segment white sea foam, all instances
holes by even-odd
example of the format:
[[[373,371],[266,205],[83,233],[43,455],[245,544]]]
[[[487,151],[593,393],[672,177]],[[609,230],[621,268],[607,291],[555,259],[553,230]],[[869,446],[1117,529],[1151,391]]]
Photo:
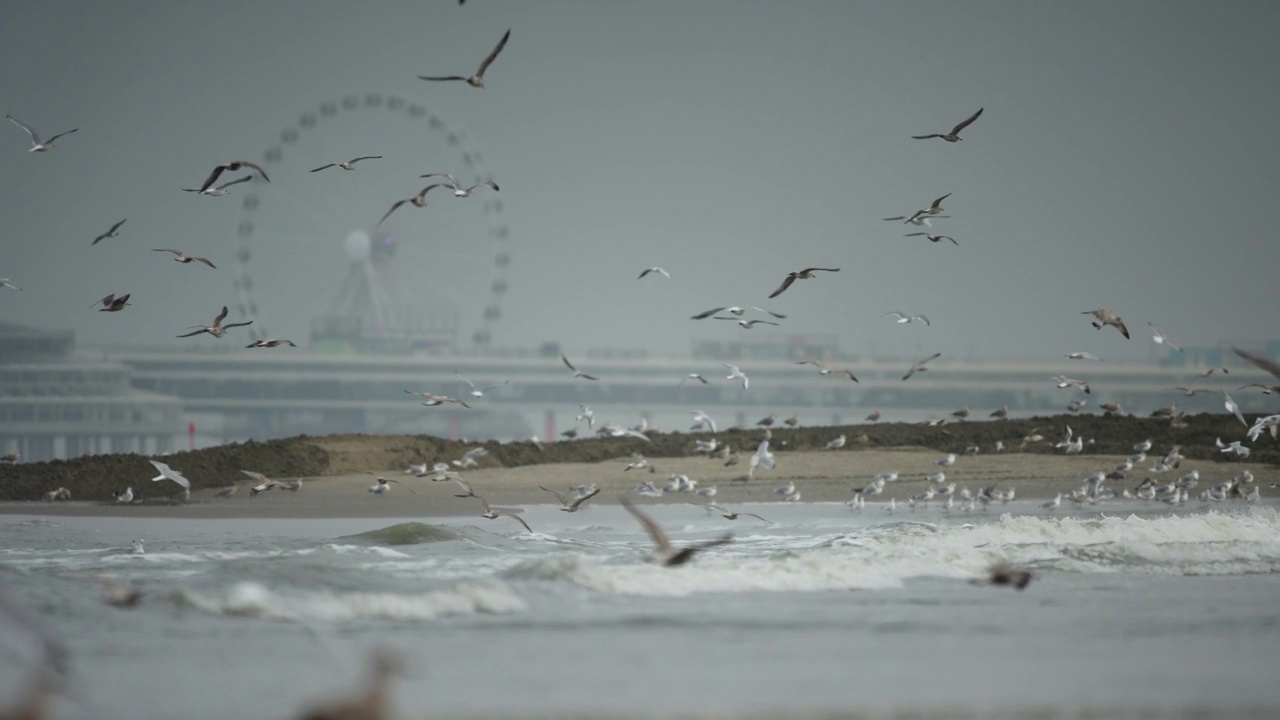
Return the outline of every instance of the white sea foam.
[[[1244,513],[1210,513],[1149,518],[1135,516],[1092,519],[1016,516],[1005,515],[990,523],[945,527],[916,523],[887,524],[832,536],[795,538],[804,542],[773,542],[773,537],[755,536],[700,556],[688,565],[672,569],[636,561],[634,555],[616,557],[623,562],[600,562],[575,556],[526,561],[504,572],[503,578],[568,582],[606,593],[665,596],[726,592],[847,590],[889,588],[915,577],[974,578],[997,559],[1065,572],[1129,572],[1178,575],[1280,572],[1280,514],[1269,508]]]
[[[508,585],[491,581],[461,584],[448,588],[417,593],[380,592],[276,591],[258,582],[241,582],[221,591],[181,591],[178,596],[180,600],[211,614],[297,621],[349,621],[373,619],[407,621],[427,621],[443,616],[477,614],[499,614],[523,611],[526,605]]]

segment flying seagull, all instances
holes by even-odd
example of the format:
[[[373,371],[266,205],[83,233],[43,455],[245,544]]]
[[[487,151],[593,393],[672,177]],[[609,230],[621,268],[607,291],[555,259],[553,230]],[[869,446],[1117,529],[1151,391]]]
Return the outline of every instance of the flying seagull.
[[[12,283],[9,278],[0,278],[0,287],[6,287],[20,291],[22,291],[22,288]]]
[[[99,308],[99,312],[117,312],[123,310],[126,306],[132,304],[128,302],[131,294],[125,294],[118,297],[113,294],[110,294],[93,305],[102,305],[103,307]]]
[[[400,200],[392,204],[390,208],[378,222],[376,226],[380,226],[396,209],[409,202],[420,209],[426,206],[426,196],[429,191],[436,187],[447,187],[447,185],[439,183],[435,183],[427,186],[421,190],[418,194],[413,197]]]
[[[811,365],[818,369],[819,375],[842,374],[848,377],[852,382],[859,382],[853,372],[847,369],[835,369],[829,368],[819,361],[810,359],[810,360],[797,361],[796,364],[807,365]]]
[[[749,389],[749,378],[740,370],[738,366],[722,363],[722,365],[730,370],[730,374],[725,379],[732,380],[740,378],[743,380],[743,386],[744,390]]]
[[[1150,322],[1147,323],[1153,334],[1153,341],[1157,344],[1166,345],[1171,348],[1180,352],[1184,352],[1182,347],[1175,343],[1162,333],[1162,331]]]
[[[1056,387],[1061,388],[1074,387],[1085,392],[1087,394],[1091,394],[1091,389],[1087,382],[1071,378],[1064,375],[1058,375],[1050,378],[1056,382]]]
[[[755,518],[767,523],[771,522],[755,513],[743,512],[733,512],[719,505],[712,503],[707,503],[704,505],[697,503],[689,503],[691,504],[698,505],[720,513],[724,518],[732,521],[741,516],[747,516]]]
[[[99,235],[92,241],[91,246],[95,245],[102,240],[108,238],[113,238],[118,237],[118,230],[125,223],[127,219],[118,222],[111,226],[109,230]]]
[[[9,120],[21,128],[29,134],[32,145],[28,152],[45,152],[53,148],[55,141],[64,136],[78,131],[78,128],[73,129],[56,135],[45,141],[41,141],[40,135],[33,127],[10,115],[5,115]]]
[[[484,393],[492,389],[509,383],[509,380],[501,383],[492,384],[478,389],[470,380],[459,373],[455,371],[455,375],[464,382],[471,388],[469,394],[474,397],[479,398],[483,397]]]
[[[673,567],[685,564],[693,558],[695,554],[706,549],[732,542],[732,535],[727,535],[714,540],[689,546],[678,550],[672,545],[669,538],[663,529],[648,515],[632,504],[624,495],[619,498],[621,504],[632,514],[637,518],[657,547],[658,558],[665,567]]]
[[[639,280],[652,273],[657,273],[671,280],[671,276],[668,271],[660,267],[655,266],[644,270],[638,277]]]
[[[1255,366],[1269,373],[1280,379],[1280,364],[1273,362],[1263,355],[1244,350],[1238,347],[1232,346],[1232,350],[1239,356]]]
[[[1080,314],[1093,315],[1095,319],[1090,322],[1097,330],[1109,325],[1113,326],[1128,340],[1130,337],[1130,333],[1120,317],[1108,309],[1099,309],[1090,311],[1084,311]]]
[[[435,407],[445,403],[461,405],[463,407],[470,409],[472,408],[464,401],[458,399],[429,392],[423,392],[415,393],[406,389],[405,392],[422,398],[426,401],[422,404],[429,407]]]
[[[935,216],[940,214],[944,210],[941,206],[942,201],[949,197],[951,193],[947,194],[936,199],[929,208],[916,211],[912,216],[904,222],[911,223],[926,216]]]
[[[909,315],[898,311],[892,311],[884,314],[882,317],[891,315],[896,317],[897,324],[906,324],[918,320],[923,322],[927,326],[932,325],[926,315],[920,314]]]
[[[373,159],[380,159],[384,156],[360,156],[346,161],[326,164],[311,170],[312,173],[321,171],[333,167],[338,167],[344,170],[350,171],[354,169],[354,164],[362,160]]]
[[[959,133],[978,118],[983,112],[985,108],[980,108],[976,113],[955,126],[949,133],[941,134],[930,134],[918,136],[912,136],[913,139],[925,139],[940,138],[952,143],[954,143],[962,140]]]
[[[194,261],[202,263],[216,270],[216,266],[205,257],[190,256],[180,251],[172,249],[153,249],[153,251],[160,252],[168,252],[174,254],[174,261],[185,264],[188,264]]]
[[[598,379],[597,377],[578,371],[574,365],[562,353],[562,362],[574,373],[574,377],[593,381]]]
[[[1064,355],[1068,359],[1080,359],[1101,361],[1101,358],[1089,352],[1083,351],[1076,351]]]
[[[484,512],[481,516],[487,519],[496,519],[501,516],[505,516],[510,517],[516,520],[530,532],[533,532],[527,522],[517,514],[509,511],[501,511],[492,509],[485,498],[477,494],[472,495],[483,504]]]
[[[484,88],[484,74],[490,65],[504,48],[511,34],[509,29],[490,53],[481,64],[475,75],[469,77],[461,76],[418,76],[421,80],[432,81],[463,81],[473,87]]]
[[[571,501],[560,494],[550,489],[540,485],[540,488],[556,497],[562,506],[559,510],[567,512],[576,512],[585,501],[599,494],[600,490],[598,487],[586,494],[577,497]]]
[[[150,479],[154,482],[167,479],[171,480],[186,489],[190,490],[190,481],[186,478],[178,471],[172,469],[165,463],[153,460],[148,460],[160,474]]]
[[[222,197],[230,194],[229,188],[234,185],[247,182],[253,178],[247,175],[218,186],[206,188],[182,188],[183,191],[202,194],[213,197]]]
[[[293,341],[286,339],[263,339],[257,340],[250,344],[245,346],[247,348],[273,348],[283,345],[287,345],[291,347],[297,347]]]
[[[747,320],[731,317],[716,317],[712,319],[735,321],[742,329],[752,329],[753,326],[757,324],[763,324],[775,326],[780,326],[780,323],[765,320],[755,319]]]
[[[790,272],[778,288],[769,295],[769,298],[773,298],[781,294],[793,284],[797,279],[811,279],[816,277],[815,272],[819,271],[834,272],[838,272],[839,268],[810,267],[797,271]]]
[[[208,191],[214,184],[223,172],[229,171],[236,172],[245,168],[249,168],[256,171],[260,174],[264,181],[270,182],[263,168],[256,164],[248,161],[233,161],[215,166],[215,167],[199,188],[199,192],[204,193]]]
[[[708,380],[700,374],[696,373],[690,373],[680,380],[679,385],[683,385],[686,381],[691,380],[696,380],[704,385],[708,384]]]
[[[1245,419],[1238,405],[1230,395],[1223,389],[1224,405],[1227,411],[1231,413],[1247,428],[1249,424]]]
[[[252,324],[252,320],[244,322],[228,324],[224,326],[222,322],[227,316],[229,311],[227,306],[223,306],[220,313],[216,317],[211,325],[207,325],[193,326],[199,328],[192,332],[175,337],[181,338],[190,337],[201,334],[206,333],[218,338],[223,337],[230,328],[245,326]]]
[[[938,235],[922,232],[904,234],[904,237],[910,237],[923,236],[932,242],[935,243],[945,240],[951,241],[954,245],[958,246],[958,242],[953,237],[946,235]]]
[[[913,364],[906,374],[901,379],[905,381],[917,373],[927,371],[926,363],[927,363],[941,356],[940,352],[928,357]]]
[[[430,173],[419,176],[420,178],[441,177],[445,178],[449,187],[453,189],[455,198],[469,197],[473,191],[481,187],[487,187],[495,191],[500,191],[499,187],[493,180],[488,180],[463,188],[454,176],[448,173]]]
[[[918,226],[931,227],[930,219],[926,216],[895,216],[893,217],[883,218],[884,221],[903,221]],[[937,215],[935,219],[942,219],[951,218],[948,215]]]

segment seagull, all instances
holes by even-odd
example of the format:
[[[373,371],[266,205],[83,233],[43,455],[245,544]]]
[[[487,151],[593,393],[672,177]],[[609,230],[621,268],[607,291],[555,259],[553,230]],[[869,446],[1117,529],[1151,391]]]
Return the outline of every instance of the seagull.
[[[1280,385],[1271,385],[1263,383],[1253,383],[1237,388],[1238,391],[1254,387],[1259,388],[1264,395],[1272,395],[1273,393],[1280,392]]]
[[[732,542],[732,535],[727,535],[717,539],[689,546],[678,550],[673,547],[665,531],[649,516],[631,503],[624,495],[619,498],[622,505],[637,518],[647,532],[657,548],[658,558],[665,567],[673,567],[685,564],[693,558],[695,554],[706,549]]]
[[[936,199],[929,208],[919,210],[906,220],[907,223],[911,223],[925,216],[933,215],[937,215],[943,211],[941,205],[942,201],[949,197],[951,193],[947,194]]]
[[[1219,443],[1221,447],[1221,452],[1228,453],[1235,453],[1237,457],[1244,458],[1249,456],[1251,452],[1251,449],[1242,445],[1241,441],[1234,441],[1226,445],[1221,445],[1221,441],[1219,439]]]
[[[1091,394],[1091,389],[1087,382],[1075,379],[1062,375],[1057,375],[1052,378],[1058,388],[1074,387],[1083,391],[1087,394]]]
[[[1090,311],[1084,311],[1080,314],[1093,315],[1095,319],[1090,322],[1097,330],[1109,325],[1113,326],[1128,340],[1130,335],[1128,330],[1121,318],[1108,309],[1098,309]]]
[[[93,305],[102,305],[103,307],[98,309],[101,312],[119,312],[132,303],[127,302],[132,294],[125,294],[118,297],[113,294],[110,294]]]
[[[464,382],[472,389],[468,393],[475,398],[479,398],[483,397],[484,393],[492,389],[509,383],[509,380],[499,383],[486,386],[482,388],[478,388],[468,379],[456,371],[455,370],[455,375]]]
[[[712,319],[725,320],[731,320],[736,322],[742,329],[752,329],[754,325],[761,324],[776,326],[780,326],[780,323],[764,320],[756,319],[746,320],[730,317],[716,317]]]
[[[910,233],[904,235],[904,237],[911,237],[924,236],[930,241],[934,243],[940,242],[942,240],[949,240],[958,247],[958,242],[953,237],[945,235],[938,235],[922,232]]]
[[[931,227],[931,224],[927,216],[918,217],[896,216],[895,217],[883,218],[884,221],[897,221],[901,220],[916,226]],[[945,219],[951,217],[946,215],[937,215],[936,219]]]
[[[1006,405],[990,413],[989,417],[1000,419],[1007,419],[1009,412],[1009,407]]]
[[[56,135],[52,137],[47,141],[41,141],[40,135],[34,128],[10,115],[5,115],[9,120],[29,134],[32,145],[28,152],[45,152],[53,148],[55,141],[64,136],[78,131],[78,127],[73,129]]]
[[[116,502],[125,504],[132,503],[134,499],[134,494],[130,485],[122,492],[114,495]]]
[[[578,371],[574,365],[562,354],[561,358],[563,363],[574,373],[573,378],[581,378],[593,381],[598,379],[597,377]]]
[[[927,326],[931,325],[929,319],[924,314],[914,314],[910,315],[897,311],[891,311],[881,316],[896,316],[896,322],[899,324],[907,324],[918,320],[923,322]]]
[[[229,171],[236,172],[245,168],[249,168],[257,171],[266,182],[270,182],[263,168],[256,164],[248,161],[233,161],[226,163],[217,165],[211,172],[199,188],[198,192],[205,193],[211,188],[223,172]],[[237,180],[233,182],[241,182],[244,180]],[[244,178],[250,179],[251,175]]]
[[[505,516],[513,518],[526,528],[529,532],[533,532],[527,522],[517,514],[509,511],[500,511],[492,509],[484,497],[477,495],[473,496],[480,501],[484,509],[484,513],[480,516],[487,519],[497,519],[498,517]]]
[[[686,381],[691,380],[696,380],[705,385],[709,382],[706,378],[701,375],[697,373],[690,373],[680,380],[679,385],[683,385]]]
[[[223,337],[229,329],[236,327],[245,326],[252,324],[252,320],[240,323],[233,323],[223,326],[222,322],[227,316],[229,311],[227,306],[223,306],[221,311],[215,318],[211,325],[206,325],[196,326],[200,328],[189,333],[177,336],[175,337],[182,338],[189,337],[205,333],[207,333],[217,338]]]
[[[712,433],[716,432],[716,425],[714,420],[704,412],[700,410],[695,410],[690,412],[694,415],[695,428],[708,428]]]
[[[283,345],[287,345],[291,347],[298,347],[293,341],[286,339],[278,339],[273,338],[269,339],[263,339],[257,340],[250,344],[245,346],[247,348],[273,348]]]
[[[747,512],[732,512],[722,506],[712,503],[707,503],[701,506],[718,512],[726,519],[731,520],[735,520],[739,517],[744,515],[758,519],[769,524],[770,521],[756,514]],[[690,503],[695,505],[698,503]]]
[[[834,369],[828,368],[818,360],[805,360],[803,361],[797,361],[797,364],[807,365],[811,365],[817,368],[820,375],[838,374],[842,374],[848,377],[852,382],[859,382],[851,370],[845,369]]]
[[[642,271],[638,277],[639,280],[652,273],[657,273],[671,280],[671,276],[668,271],[660,267],[651,267]]]
[[[594,428],[595,416],[594,411],[586,405],[580,404],[581,413],[574,418],[578,422],[585,420],[587,420],[589,429]]]
[[[178,471],[171,469],[167,464],[153,460],[148,460],[160,474],[150,479],[154,482],[168,479],[173,481],[185,489],[190,490],[190,481],[186,478]]]
[[[379,226],[397,209],[408,202],[418,208],[423,208],[426,204],[426,195],[432,189],[438,187],[447,187],[447,185],[440,183],[435,183],[425,187],[415,196],[401,200],[395,202],[378,222],[376,226]]]
[[[905,381],[917,373],[927,371],[926,363],[940,357],[941,353],[939,352],[913,364],[906,374],[901,379]]]
[[[206,258],[188,255],[180,251],[172,249],[153,249],[153,251],[160,252],[168,252],[174,254],[174,261],[185,264],[188,264],[194,261],[202,263],[216,270],[216,266]]]
[[[429,392],[423,392],[415,393],[406,389],[406,393],[420,397],[426,401],[423,404],[429,407],[434,407],[446,403],[457,404],[469,409],[472,407],[461,400]]]
[[[99,235],[92,241],[91,246],[95,245],[103,239],[119,237],[118,229],[127,221],[127,218],[116,223],[107,231]]]
[[[22,288],[12,283],[9,278],[0,278],[0,287],[6,287],[20,291],[22,291]]]
[[[378,495],[389,493],[390,489],[391,489],[389,483],[394,482],[400,484],[398,480],[390,480],[372,473],[367,473],[375,476],[376,484],[369,487],[368,492]]]
[[[879,420],[882,415],[879,410],[875,410],[866,416],[864,419],[865,422],[875,422]]]
[[[743,381],[743,386],[744,390],[749,389],[749,379],[747,375],[743,373],[738,366],[722,363],[723,366],[729,369],[730,373],[726,379],[731,380],[741,378]]]
[[[950,143],[954,143],[962,140],[959,133],[978,118],[983,112],[985,108],[980,108],[977,112],[955,126],[949,133],[941,134],[930,134],[918,136],[912,136],[913,139],[924,139],[941,138]]]
[[[751,457],[749,463],[749,468],[753,471],[757,466],[761,466],[767,469],[772,469],[775,465],[775,460],[773,455],[768,448],[769,441],[767,439],[761,441],[757,448],[756,452]]]
[[[420,178],[441,177],[445,178],[448,184],[454,191],[455,198],[462,198],[469,197],[475,189],[482,187],[488,187],[495,191],[500,191],[499,187],[494,181],[489,180],[464,188],[459,183],[453,175],[448,173],[430,173],[419,176]]]
[[[1280,414],[1258,417],[1247,432],[1248,437],[1251,442],[1255,442],[1264,429],[1268,429],[1274,439],[1280,437]]]
[[[504,48],[511,34],[509,29],[490,53],[481,64],[475,75],[469,77],[461,76],[418,76],[420,80],[431,81],[463,81],[473,87],[484,88],[484,73],[490,65]]]
[[[247,175],[215,187],[203,188],[182,188],[183,191],[202,194],[213,197],[222,197],[230,194],[229,188],[234,185],[247,182],[253,178]]]
[[[1232,350],[1242,358],[1259,368],[1269,373],[1280,379],[1280,364],[1271,361],[1267,357],[1232,346]]]
[[[838,449],[843,447],[846,443],[846,436],[842,434],[825,444],[825,449]]]
[[[321,171],[333,167],[337,167],[349,171],[354,170],[354,164],[362,160],[373,159],[380,159],[384,156],[361,156],[346,161],[335,163],[330,163],[311,170],[312,173]]]
[[[1166,345],[1180,352],[1184,352],[1183,348],[1167,338],[1155,325],[1148,321],[1148,325],[1153,333],[1153,343]]]
[[[773,298],[781,294],[793,284],[796,280],[803,279],[812,279],[816,277],[814,273],[819,271],[832,272],[838,272],[839,268],[810,267],[800,270],[790,272],[782,282],[780,286],[771,293],[768,297]]]
[[[986,583],[993,585],[1010,586],[1022,591],[1034,577],[1031,572],[1013,566],[1007,563],[999,563],[988,568]]]
[[[1080,359],[1101,361],[1101,358],[1091,353],[1083,351],[1075,351],[1077,352],[1072,352],[1065,355],[1066,359]]]
[[[1224,405],[1227,411],[1231,413],[1247,428],[1249,427],[1249,423],[1244,418],[1238,405],[1228,393],[1223,389]]]
[[[545,491],[553,495],[563,505],[559,510],[567,512],[577,512],[582,504],[587,500],[599,494],[600,490],[598,487],[584,495],[580,495],[571,501],[567,500],[564,496],[542,485],[538,486]]]
[[[957,459],[957,455],[954,453],[948,453],[946,456],[934,461],[934,464],[940,467],[948,467],[954,464]]]

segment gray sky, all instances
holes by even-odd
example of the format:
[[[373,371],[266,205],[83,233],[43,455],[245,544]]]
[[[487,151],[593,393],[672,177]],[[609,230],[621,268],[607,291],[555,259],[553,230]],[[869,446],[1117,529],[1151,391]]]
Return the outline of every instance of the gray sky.
[[[1264,219],[1280,190],[1276,87],[1280,86],[1279,5],[1272,2],[882,2],[495,0],[356,3],[312,0],[305,2],[49,2],[12,5],[0,30],[0,81],[4,109],[49,134],[79,126],[49,154],[27,154],[25,134],[7,122],[0,138],[5,236],[0,271],[27,290],[0,295],[0,320],[76,330],[82,343],[116,339],[190,346],[171,337],[231,304],[239,197],[205,198],[183,193],[220,160],[255,159],[303,112],[354,91],[402,92],[465,128],[499,184],[514,253],[503,319],[494,329],[495,346],[559,341],[571,355],[610,346],[684,356],[695,337],[724,340],[834,333],[846,353],[942,351],[953,357],[1050,358],[1078,349],[1117,359],[1150,357],[1149,320],[1185,346],[1275,338],[1277,246]],[[264,192],[264,220],[281,234],[265,238],[253,272],[273,334],[306,339],[315,304],[325,302],[343,273],[342,239],[421,187],[417,174],[461,167],[441,140],[406,122],[371,116],[319,132]],[[441,198],[424,210],[393,216],[407,274],[431,294],[465,302],[464,327],[475,327],[492,272],[478,201]],[[911,212],[947,192],[950,218],[934,224],[961,247],[901,237],[913,228],[879,218]],[[790,315],[783,327],[742,331],[731,323],[688,320],[695,311],[756,303]],[[470,74],[507,27],[513,37],[480,89],[417,81],[416,74]],[[1134,341],[1092,329],[1080,311],[1110,306],[1130,324]],[[809,265],[843,268],[765,300],[788,270]],[[353,173],[307,174],[309,167],[363,153],[387,155]],[[980,107],[987,110],[956,145],[909,135],[944,131]],[[87,308],[107,292],[134,292],[135,307],[111,316]],[[174,247],[213,258],[219,270],[169,263],[154,247]],[[879,315],[892,309],[928,314],[934,326],[899,326]],[[92,237],[126,216],[123,236],[89,247]],[[649,265],[665,266],[676,280],[634,278]]]

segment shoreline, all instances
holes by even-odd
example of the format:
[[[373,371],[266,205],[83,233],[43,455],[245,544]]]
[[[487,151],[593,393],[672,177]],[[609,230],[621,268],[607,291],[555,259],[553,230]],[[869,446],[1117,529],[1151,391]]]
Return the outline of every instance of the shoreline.
[[[733,482],[746,474],[747,459],[727,468],[722,461],[701,456],[651,459],[655,471],[625,470],[628,456],[595,462],[533,464],[516,467],[482,467],[461,471],[466,480],[495,507],[556,504],[556,500],[539,485],[563,493],[571,486],[596,483],[602,491],[590,504],[617,504],[619,495],[635,496],[635,484],[646,481],[662,487],[671,473],[686,474],[701,487],[716,486],[717,493],[712,499],[692,493],[667,493],[659,498],[644,498],[644,503],[719,503],[727,506],[781,502],[774,488],[794,482],[804,503],[843,503],[853,496],[852,488],[868,485],[878,472],[897,471],[900,478],[868,501],[871,505],[894,498],[898,503],[932,485],[924,477],[943,469],[947,476],[945,483],[974,492],[995,482],[998,488],[1015,487],[1018,500],[1045,500],[1080,487],[1085,476],[1125,460],[1123,455],[1056,455],[1011,453],[959,456],[953,466],[942,469],[934,463],[945,454],[919,447],[877,449],[775,452],[776,468],[759,471],[747,482]],[[249,498],[250,480],[237,483],[239,490],[231,499],[215,498],[216,488],[192,491],[191,500],[184,503],[147,502],[127,505],[93,502],[0,502],[0,516],[80,516],[170,518],[422,518],[479,515],[482,507],[476,498],[454,498],[459,486],[404,474],[402,468],[388,468],[379,472],[391,482],[391,491],[381,496],[368,492],[375,478],[367,473],[305,478],[298,493],[275,489]],[[1230,478],[1248,468],[1265,498],[1278,493],[1268,486],[1280,480],[1280,471],[1263,463],[1221,462],[1188,459],[1176,470],[1157,476],[1136,467],[1124,481],[1107,481],[1115,491],[1134,487],[1148,475],[1164,483],[1195,469],[1201,474],[1198,485],[1191,492],[1193,505],[1199,491]],[[151,491],[151,484],[134,483],[135,491]]]

